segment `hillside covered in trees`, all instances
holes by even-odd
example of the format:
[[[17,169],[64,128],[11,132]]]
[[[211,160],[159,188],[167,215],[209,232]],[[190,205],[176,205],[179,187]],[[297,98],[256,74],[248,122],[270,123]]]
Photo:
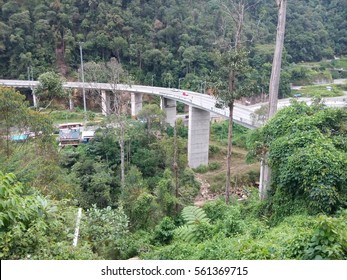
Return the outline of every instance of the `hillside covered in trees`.
[[[346,111],[342,109],[330,109],[319,103],[312,106],[297,102],[282,110],[264,127],[252,132],[235,126],[234,146],[241,147],[249,146],[248,160],[256,160],[266,148],[269,152],[269,162],[273,170],[273,182],[266,201],[260,201],[254,183],[259,177],[259,173],[234,171],[232,179],[233,193],[229,206],[224,200],[225,173],[216,158],[225,157],[226,124],[213,124],[210,151],[210,164],[193,170],[187,166],[187,128],[178,121],[176,138],[171,127],[161,127],[159,122],[153,122],[150,129],[140,122],[130,120],[125,145],[125,181],[121,180],[121,157],[118,128],[107,127],[108,119],[97,133],[95,139],[89,144],[59,149],[54,136],[51,118],[42,112],[33,111],[24,100],[24,96],[11,89],[0,88],[0,111],[5,118],[0,119],[0,227],[0,258],[5,259],[127,259],[133,257],[144,259],[347,259],[347,227],[346,218],[347,196]],[[214,194],[213,201],[207,202],[200,208],[193,206],[201,185],[196,179],[198,173],[210,174],[211,182],[210,193]],[[19,129],[30,128],[36,137],[23,142],[10,141],[6,134],[14,125]],[[72,246],[78,206],[83,209],[78,246]],[[243,155],[235,149],[233,163],[245,161]],[[239,201],[235,193],[241,191],[247,198]],[[177,166],[173,164],[176,152]],[[178,150],[172,145],[176,141]]]
[[[0,0],[0,77],[27,79],[27,67],[32,66],[34,79],[48,70],[58,71],[69,80],[79,79],[76,73],[80,63],[78,42],[83,42],[84,61],[108,61],[114,56],[139,83],[150,84],[153,76],[155,85],[168,86],[177,86],[179,77],[185,77],[184,84],[192,89],[199,89],[201,81],[208,80],[213,69],[216,53],[227,46],[232,37],[233,25],[223,12],[223,1],[213,0],[206,1],[192,0],[158,0],[154,1],[136,0],[91,1],[69,0],[30,0],[26,1],[14,0],[6,1]],[[288,2],[287,23],[285,42],[285,63],[308,61],[318,61],[324,58],[329,59],[347,53],[346,1],[330,0],[294,0]],[[269,73],[263,70],[264,64],[272,62],[273,45],[275,38],[277,19],[277,14],[274,1],[254,1],[255,6],[247,11],[245,23],[245,42],[250,51],[251,65],[259,70],[260,81],[263,72],[268,77]]]
[[[58,73],[68,80],[79,80],[79,42],[83,42],[84,61],[102,69],[99,79],[108,82],[107,77],[129,79],[136,83],[178,87],[179,81],[182,87],[198,90],[218,76],[227,85],[229,69],[237,55],[228,57],[224,66],[221,54],[231,45],[236,28],[224,10],[229,1],[171,0],[118,0],[56,0],[0,1],[0,77],[27,79],[33,72],[33,79],[45,80],[51,87],[45,87],[41,80],[37,92],[41,108],[30,107],[24,95],[11,88],[0,86],[0,259],[128,259],[133,257],[148,259],[347,259],[347,116],[345,108],[328,108],[316,97],[311,106],[297,100],[279,112],[261,128],[252,131],[233,124],[231,193],[230,203],[225,203],[226,167],[229,122],[211,123],[208,165],[190,169],[187,162],[188,129],[180,118],[173,127],[163,123],[165,115],[159,106],[159,98],[145,98],[139,120],[132,119],[123,112],[121,106],[108,117],[90,111],[85,115],[90,125],[97,126],[94,139],[85,144],[59,148],[54,123],[69,121],[80,114],[79,108],[72,112],[54,110],[53,99],[66,100],[71,92],[64,92]],[[293,0],[288,3],[285,48],[281,75],[280,96],[290,94],[289,81],[309,78],[301,66],[290,67],[294,64],[330,59],[347,53],[346,1],[329,0]],[[259,94],[268,88],[276,33],[277,15],[274,1],[249,0],[242,38],[242,56],[243,72],[236,77]],[[259,160],[266,154],[272,171],[271,184],[266,200],[260,201],[258,192]],[[196,199],[202,193],[201,184],[208,180],[210,196],[197,206]],[[73,245],[77,212],[80,207],[82,211],[78,243]],[[31,136],[17,141],[12,136],[29,131]],[[121,103],[125,93],[112,95],[115,104]],[[320,65],[314,67],[318,74],[326,68]],[[86,80],[92,78],[86,66]]]

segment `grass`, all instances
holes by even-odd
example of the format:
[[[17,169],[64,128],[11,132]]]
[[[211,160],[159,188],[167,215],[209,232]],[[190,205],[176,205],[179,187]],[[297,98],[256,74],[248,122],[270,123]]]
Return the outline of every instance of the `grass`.
[[[210,162],[209,166],[203,166],[194,171],[200,174],[200,177],[210,185],[210,194],[220,194],[224,191],[226,174],[226,162],[227,146],[222,139],[215,139],[219,137],[210,137],[215,140],[210,141]],[[259,177],[259,163],[250,164],[246,164],[245,160],[247,151],[243,148],[233,145],[232,154],[231,172],[232,178],[232,184],[240,188],[244,186],[254,186]]]
[[[304,97],[332,97],[341,96],[345,93],[343,93],[344,87],[343,85],[330,85],[331,89],[332,90],[328,90],[328,86],[324,85],[311,85],[309,86],[304,86],[299,90],[292,90],[292,94],[293,96],[296,94],[301,94],[303,98]]]
[[[49,114],[52,118],[55,125],[68,122],[70,123],[75,122],[79,122],[83,123],[84,121],[84,112],[82,111],[78,111],[72,112],[64,110],[65,111],[54,111]],[[100,121],[104,119],[103,115],[99,113],[95,113],[91,111],[87,111],[87,121],[90,122],[96,122]]]
[[[341,59],[333,60],[331,63],[334,68],[342,68],[346,70],[347,70],[347,56],[343,57],[339,58]]]

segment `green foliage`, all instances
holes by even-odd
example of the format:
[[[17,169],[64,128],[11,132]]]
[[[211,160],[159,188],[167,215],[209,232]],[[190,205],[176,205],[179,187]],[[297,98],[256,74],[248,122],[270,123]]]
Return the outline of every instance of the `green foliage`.
[[[211,157],[220,153],[221,150],[219,146],[211,144],[209,146],[209,157]]]
[[[185,222],[185,224],[176,229],[175,233],[177,237],[188,242],[200,242],[205,239],[212,236],[212,227],[210,224],[205,212],[200,208],[193,206],[187,206],[182,210],[181,214]]]
[[[211,127],[212,133],[212,138],[221,142],[222,143],[226,143],[228,135],[228,121],[224,121],[224,122],[213,123]],[[233,123],[233,145],[244,148],[245,146],[246,140],[246,136],[248,133],[249,129],[245,128],[240,125]],[[211,145],[210,147],[210,152],[212,155],[219,152],[218,148],[216,149],[211,147],[215,145]]]
[[[164,216],[172,216],[174,215],[175,207],[178,202],[178,198],[176,198],[175,193],[173,178],[172,177],[171,172],[168,168],[164,172],[163,177],[158,183],[155,189],[156,199],[158,209],[162,214]]]
[[[161,110],[159,106],[156,104],[146,104],[142,109],[137,115],[138,119],[142,120],[146,123],[147,129],[147,133],[149,134],[150,133],[152,129],[161,129],[161,126],[165,117],[165,112]]]
[[[125,214],[121,205],[116,209],[114,210],[109,207],[102,209],[98,209],[95,204],[93,207],[87,210],[84,224],[81,230],[83,238],[87,238],[91,243],[94,252],[106,259],[111,259],[117,256],[117,250],[121,249],[119,242],[119,240],[125,238],[128,233],[128,218]]]
[[[2,174],[0,171],[0,252],[2,259],[92,259],[96,257],[91,251],[89,245],[82,241],[79,249],[73,250],[72,245],[74,222],[74,218],[70,207],[68,207],[64,201],[56,202],[46,199],[38,193],[18,182],[13,174]]]
[[[151,243],[152,243],[152,236],[150,232],[143,230],[137,230],[137,231],[133,233],[129,233],[123,238],[117,241],[117,248],[118,248],[116,252],[118,254],[114,257],[117,259],[122,259],[126,260],[133,257],[137,257],[152,250],[153,246]]]
[[[145,177],[149,177],[159,173],[162,172],[162,168],[164,164],[161,155],[157,150],[147,148],[139,148],[134,154],[131,159],[132,163],[133,164],[138,168]]]
[[[59,75],[53,72],[48,72],[41,74],[38,79],[39,83],[36,89],[35,88],[35,93],[37,97],[41,102],[44,107],[49,107],[52,102],[54,98],[59,98],[66,97],[66,94],[63,88],[63,83]]]
[[[212,171],[220,169],[221,165],[219,162],[212,162],[208,164],[208,167],[209,171]]]
[[[200,184],[199,182],[195,180],[195,176],[193,170],[189,168],[185,168],[183,172],[179,175],[179,198],[178,196],[180,206],[182,207],[192,204],[199,192],[200,188]]]
[[[286,253],[289,258],[309,259],[318,259],[341,260],[347,258],[347,254],[346,215],[346,210],[340,212],[337,217],[330,217],[323,215],[319,216],[315,222],[314,230],[296,234],[286,247]]]
[[[11,153],[11,144],[10,140],[13,128],[17,126],[17,133],[19,134],[24,133],[25,127],[26,126],[29,112],[27,105],[28,105],[25,101],[25,97],[15,90],[10,88],[0,87],[0,112],[1,116],[0,121],[0,152],[5,152],[7,159]]]
[[[228,205],[222,200],[210,202],[204,205],[204,211],[210,222],[194,223],[195,214],[190,213],[186,219],[192,221],[192,226],[185,225],[176,229],[177,238],[173,239],[168,245],[163,244],[143,253],[140,258],[147,259],[197,259],[201,260],[212,259],[259,259],[263,260],[294,259],[313,259],[317,256],[326,259],[346,259],[346,214],[344,210],[335,217],[321,216],[316,217],[299,214],[289,216],[284,218],[274,226],[270,226],[265,216],[259,219],[261,202],[251,197],[251,199],[234,205]],[[196,224],[200,231],[194,232]],[[197,235],[202,238],[193,237]]]
[[[153,240],[155,243],[164,244],[169,244],[172,240],[174,236],[174,231],[176,227],[174,221],[169,217],[164,217],[160,222],[155,228],[153,236]]]
[[[318,218],[318,224],[316,229],[314,232],[312,237],[309,241],[307,248],[305,249],[303,258],[306,259],[339,259],[339,260],[347,258],[347,230],[346,215],[346,211],[344,211],[341,216],[337,218],[322,216]]]
[[[319,103],[309,106],[303,103],[293,101],[293,105],[280,111],[261,129],[253,134],[250,147],[251,154],[258,156],[265,155],[264,151],[269,150],[269,164],[272,169],[272,181],[273,189],[269,195],[274,197],[268,201],[272,206],[273,214],[278,217],[288,215],[306,209],[311,213],[323,212],[328,213],[333,213],[340,207],[345,207],[347,163],[346,153],[341,142],[341,137],[346,137],[346,132],[344,128],[347,119],[346,112],[340,109],[327,108]],[[294,207],[299,207],[296,211]]]
[[[223,234],[223,236],[228,237],[244,233],[246,226],[242,218],[241,213],[241,208],[237,205],[230,206],[226,205],[224,201],[220,200],[216,200],[218,201],[210,202],[204,205],[204,209],[207,215],[215,226],[215,233]]]
[[[146,228],[152,226],[156,216],[154,204],[155,196],[151,194],[147,187],[140,171],[135,167],[131,167],[126,175],[125,186],[121,189],[120,200],[124,206],[124,210],[130,221],[130,228],[135,229]]]
[[[234,25],[223,19],[223,6],[215,3],[196,1],[182,2],[178,5],[173,1],[160,2],[123,1],[120,3],[112,1],[86,2],[59,1],[59,5],[52,5],[42,0],[33,2],[29,1],[4,1],[0,17],[1,31],[0,49],[2,53],[0,68],[2,77],[27,79],[27,68],[32,65],[34,80],[43,72],[57,70],[66,76],[78,76],[73,72],[80,62],[78,42],[83,40],[83,54],[85,62],[86,81],[90,81],[88,75],[88,63],[95,60],[100,69],[112,57],[122,63],[129,72],[143,84],[161,86],[178,86],[180,76],[185,78],[179,85],[200,91],[205,77],[213,71],[216,58],[216,50],[224,48],[227,40],[234,34]],[[288,3],[288,13],[291,17],[291,24],[286,27],[286,51],[284,60],[289,62],[318,61],[324,58],[331,59],[334,55],[346,53],[345,41],[346,33],[343,22],[346,17],[346,5],[344,1],[324,1],[310,0],[306,3],[296,0]],[[244,27],[246,36],[254,36],[254,40],[246,44],[252,48],[251,55],[259,70],[266,63],[271,63],[276,25],[276,9],[272,2],[262,2],[246,12],[247,23]],[[260,70],[258,77],[269,77],[267,71]],[[253,34],[256,26],[257,33]],[[221,29],[221,22],[225,23]],[[339,69],[341,64],[336,64]]]
[[[249,64],[248,56],[249,52],[245,49],[241,48],[237,49],[238,48],[233,49],[231,48],[226,51],[220,54],[216,58],[215,64],[218,71],[216,74],[216,80],[215,85],[214,94],[219,102],[225,106],[230,106],[234,101],[243,97],[252,95],[253,91],[253,85],[254,81],[250,77],[251,72],[252,70]],[[233,79],[230,78],[233,76]]]
[[[109,205],[114,205],[112,188],[114,187],[115,183],[112,172],[111,171],[105,162],[102,161],[98,162],[86,157],[82,157],[78,162],[74,164],[71,170],[75,177],[75,181],[79,184],[80,188],[80,195],[79,200],[82,206],[86,208],[91,207],[94,203],[99,207],[106,207]]]
[[[335,85],[331,85],[328,89],[327,86],[304,86],[299,90],[297,91],[295,90],[291,93],[295,94],[299,93],[304,97],[329,97],[342,96],[344,95],[343,91],[339,87]]]
[[[194,172],[200,173],[204,173],[208,172],[209,169],[208,166],[204,165],[201,165],[193,169]]]
[[[200,208],[193,206],[188,206],[183,209],[181,214],[183,218],[187,225],[193,225],[204,222],[208,223],[209,221],[209,219],[207,217],[205,212]]]
[[[176,130],[177,136],[182,137],[180,138],[188,139],[188,128],[189,127],[185,126],[183,119],[177,119],[176,122]],[[173,137],[174,135],[174,127],[170,126],[168,126],[166,130],[166,132],[169,137]]]
[[[157,149],[162,153],[164,162],[166,167],[171,168],[172,171],[173,169],[174,155],[174,145],[172,144],[174,141],[173,137],[171,137],[165,136],[165,137],[161,139],[156,143],[155,142],[156,149]],[[187,139],[184,139],[180,137],[177,137],[177,159],[178,169],[179,171],[183,171],[187,166]]]
[[[220,199],[214,201],[206,203],[203,208],[206,214],[206,215],[213,223],[218,220],[222,220],[225,216],[226,210],[227,212],[228,205],[226,205],[224,201]]]
[[[303,64],[295,65],[290,69],[291,81],[296,85],[304,85],[311,84],[319,82],[329,83],[332,82],[332,76],[330,72],[319,67],[314,65],[310,65],[309,63],[307,64]],[[308,94],[315,89],[323,89],[323,87],[317,86],[313,87],[303,87],[303,92]],[[314,96],[314,94],[310,94],[312,95],[306,95],[309,96]],[[327,91],[325,88],[324,86],[325,91]]]

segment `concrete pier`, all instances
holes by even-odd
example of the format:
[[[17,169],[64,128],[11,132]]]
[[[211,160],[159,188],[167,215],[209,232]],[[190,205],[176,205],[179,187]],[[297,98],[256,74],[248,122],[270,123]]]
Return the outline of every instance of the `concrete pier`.
[[[142,102],[143,94],[141,93],[131,93],[131,116],[135,118],[142,109]]]
[[[104,90],[102,90],[101,93],[101,97],[102,113],[103,115],[108,116],[110,113],[110,95]]]
[[[175,125],[176,117],[176,101],[162,97],[161,98],[161,108],[166,114],[166,123],[171,124],[169,125],[173,126]]]
[[[191,168],[195,168],[201,165],[207,165],[208,163],[209,144],[210,116],[210,112],[206,111],[190,106],[189,111],[189,116],[188,139],[188,163]]]

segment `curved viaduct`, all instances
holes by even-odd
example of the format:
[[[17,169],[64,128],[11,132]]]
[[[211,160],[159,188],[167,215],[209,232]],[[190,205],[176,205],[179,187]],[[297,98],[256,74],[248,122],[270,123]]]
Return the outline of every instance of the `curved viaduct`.
[[[215,108],[216,100],[214,97],[208,95],[190,91],[178,89],[167,88],[136,85],[97,83],[84,83],[84,88],[88,90],[96,90],[101,93],[102,105],[102,111],[106,116],[109,112],[110,104],[110,92],[115,92],[119,91],[131,93],[131,106],[132,116],[136,116],[142,107],[142,98],[143,94],[157,95],[161,97],[161,107],[166,113],[168,123],[173,125],[176,118],[176,100],[189,105],[189,119],[188,142],[188,162],[190,167],[195,168],[202,164],[207,166],[208,162],[210,117],[211,113],[226,118],[229,116],[229,109]],[[251,114],[261,105],[246,106],[235,103],[233,115],[234,121],[239,124],[248,128],[256,128],[262,124],[252,122]],[[12,80],[0,80],[0,85],[19,88],[34,88],[38,86],[38,81]],[[345,99],[344,98],[330,98],[327,105],[337,107],[341,107],[346,105]],[[72,88],[79,89],[83,88],[83,83],[77,82],[64,82],[63,88]],[[278,106],[278,108],[289,105],[289,100],[280,100]],[[303,101],[310,102],[309,98],[302,98]]]
[[[142,98],[143,94],[157,95],[161,97],[161,108],[166,112],[167,122],[173,125],[176,118],[176,100],[189,105],[188,156],[188,162],[190,167],[195,168],[202,164],[206,165],[208,164],[210,117],[211,113],[227,118],[229,114],[229,110],[214,107],[216,102],[215,98],[208,95],[184,90],[148,86],[119,84],[116,85],[104,83],[84,83],[84,89],[95,90],[99,91],[102,97],[102,111],[106,116],[109,112],[110,97],[109,93],[117,91],[127,92],[131,93],[131,107],[132,115],[135,117],[142,107]],[[235,104],[234,113],[235,122],[249,128],[256,128],[252,123],[251,116],[252,110],[242,105]],[[0,85],[18,88],[34,88],[38,86],[38,81],[12,80],[0,80]],[[77,82],[67,82],[63,84],[64,88],[73,88],[78,89],[83,88],[83,83]]]

